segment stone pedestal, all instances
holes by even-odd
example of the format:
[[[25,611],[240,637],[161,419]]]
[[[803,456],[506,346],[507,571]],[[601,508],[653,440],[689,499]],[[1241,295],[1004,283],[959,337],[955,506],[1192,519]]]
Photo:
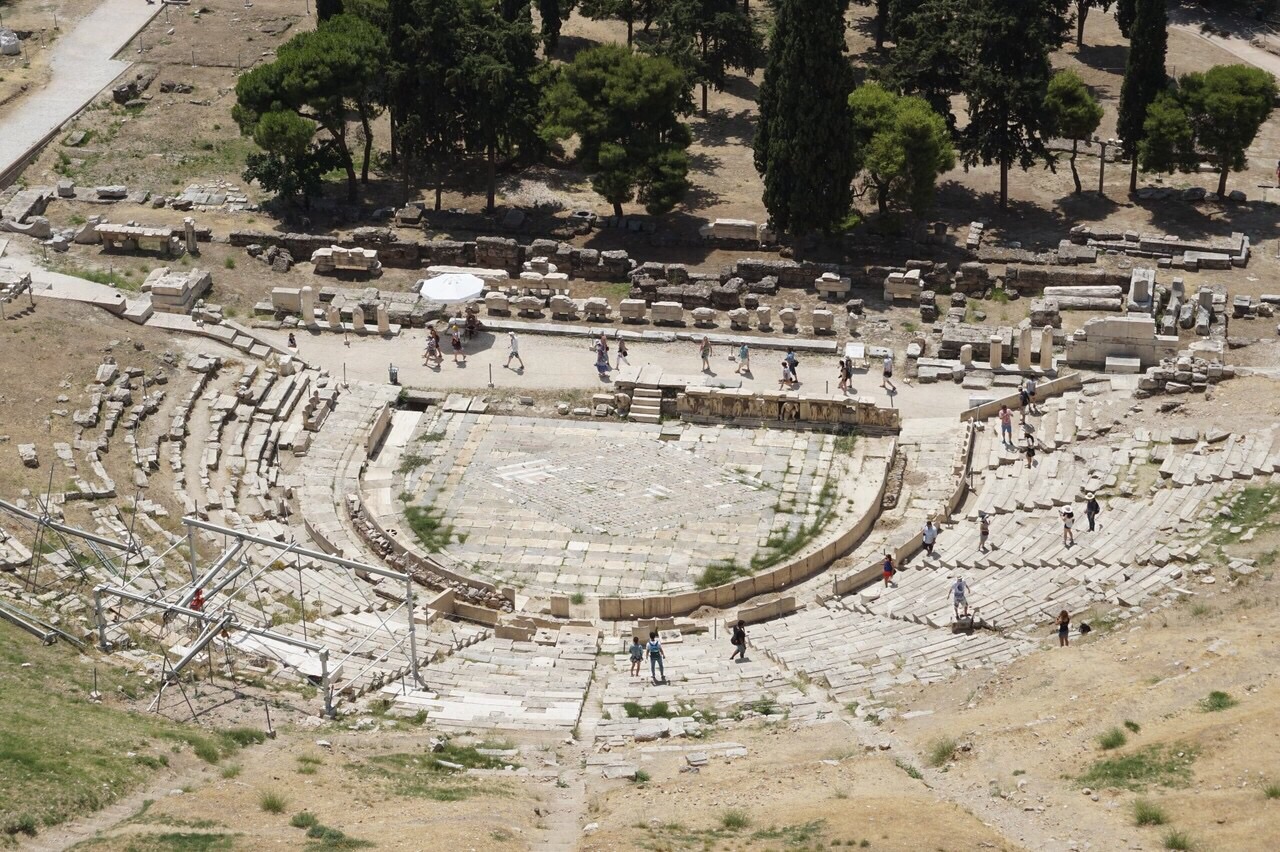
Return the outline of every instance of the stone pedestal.
[[[1028,327],[1020,329],[1018,352],[1018,366],[1020,370],[1025,371],[1029,370],[1031,366],[1032,350],[1032,329]]]
[[[327,318],[329,326],[332,330],[342,330],[342,322],[339,309],[331,303],[328,307],[327,314]]]
[[[1052,370],[1053,366],[1053,328],[1050,326],[1044,326],[1041,331],[1039,363],[1041,370],[1046,371]]]
[[[991,369],[996,370],[1000,368],[1002,363],[1002,339],[1000,335],[991,335],[989,338],[989,365]]]
[[[769,330],[771,327],[771,310],[769,306],[759,306],[756,310],[757,328],[761,330]]]
[[[378,304],[376,311],[376,315],[378,331],[379,335],[388,335],[390,331],[389,317],[387,307],[383,304]]]
[[[361,307],[358,305],[353,308],[352,315],[352,322],[353,330],[359,333],[364,333],[366,324],[364,313]]]
[[[315,320],[315,295],[313,289],[309,286],[304,286],[299,290],[300,320],[304,326],[310,326],[314,324]]]
[[[964,344],[960,350],[960,361],[963,367],[969,367],[972,365],[973,357],[973,348],[971,344]]]
[[[183,221],[185,244],[187,253],[193,255],[198,255],[199,252],[196,235],[195,222],[192,217],[185,217]]]

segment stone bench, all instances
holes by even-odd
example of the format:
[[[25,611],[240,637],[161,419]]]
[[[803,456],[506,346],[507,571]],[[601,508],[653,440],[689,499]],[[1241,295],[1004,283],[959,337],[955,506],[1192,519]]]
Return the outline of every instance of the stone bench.
[[[1106,357],[1104,372],[1108,373],[1125,374],[1136,374],[1142,372],[1141,363],[1141,359],[1133,357],[1127,357],[1110,355]]]

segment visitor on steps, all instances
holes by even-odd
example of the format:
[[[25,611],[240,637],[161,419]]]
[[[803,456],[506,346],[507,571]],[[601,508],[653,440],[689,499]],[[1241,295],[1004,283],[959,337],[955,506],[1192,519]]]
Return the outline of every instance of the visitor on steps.
[[[1059,647],[1065,647],[1069,646],[1069,636],[1070,616],[1067,610],[1063,609],[1060,613],[1056,622],[1058,629]]]
[[[628,352],[625,341],[619,337],[617,341],[618,346],[615,367],[616,370],[620,370],[624,361],[629,367]]]
[[[1025,384],[1019,388],[1020,415],[1021,421],[1025,423],[1030,403],[1030,395]]]
[[[1002,405],[999,411],[999,419],[1000,423],[1002,442],[1006,447],[1013,447],[1011,419],[1011,411],[1007,405]]]
[[[631,665],[631,676],[636,677],[640,676],[640,669],[644,655],[644,648],[638,636],[633,636],[633,641],[629,649]]]
[[[1026,443],[1024,448],[1024,452],[1026,460],[1026,468],[1030,468],[1034,465],[1035,447],[1035,442],[1033,437],[1029,435],[1026,438]]]
[[[1063,525],[1063,544],[1068,547],[1074,545],[1073,529],[1074,523],[1074,515],[1071,508],[1069,506],[1062,508],[1061,513]]]
[[[712,348],[708,338],[705,334],[702,338],[699,349],[703,372],[711,372],[710,360],[712,352]]]
[[[785,359],[789,367],[793,383],[798,381],[798,361],[793,348],[788,348]]]
[[[958,576],[951,587],[955,616],[958,621],[961,616],[961,609],[963,609],[963,614],[966,618],[969,614],[967,599],[968,588],[963,578]]]
[[[745,661],[746,638],[745,621],[739,620],[732,630],[731,643],[735,649],[729,660],[732,661],[737,657],[741,661]]]
[[[893,584],[896,588],[896,583],[892,582],[897,570],[894,565],[892,554],[885,552],[882,568],[883,581],[886,588]]]
[[[1026,389],[1028,396],[1029,404],[1034,407],[1038,408],[1036,396],[1037,388],[1034,378],[1028,378],[1026,382]]]
[[[926,523],[923,529],[922,534],[923,548],[931,558],[934,554],[934,547],[939,531],[930,518]]]
[[[661,682],[666,683],[664,664],[665,655],[658,637],[657,631],[650,631],[649,638],[646,648],[650,664],[652,681],[655,685],[659,683],[658,676],[661,675]]]
[[[990,531],[990,516],[984,512],[979,512],[980,535],[979,540],[979,548],[980,552],[986,553],[988,549],[988,542]]]
[[[735,372],[738,374],[749,375],[751,371],[750,366],[750,356],[748,343],[744,342],[740,344],[738,355],[738,366]]]
[[[1094,492],[1088,492],[1086,495],[1087,500],[1085,512],[1088,523],[1088,531],[1095,532],[1095,520],[1100,511],[1100,505]]]
[[[893,367],[893,357],[891,352],[884,357],[882,364],[883,374],[881,387],[891,393],[896,391],[896,387],[892,381]]]

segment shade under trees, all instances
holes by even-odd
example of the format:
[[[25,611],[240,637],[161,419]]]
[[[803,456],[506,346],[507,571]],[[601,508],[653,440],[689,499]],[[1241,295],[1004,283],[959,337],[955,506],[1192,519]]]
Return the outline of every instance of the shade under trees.
[[[1073,71],[1059,71],[1050,79],[1046,96],[1046,104],[1049,114],[1049,132],[1053,135],[1072,140],[1072,149],[1069,161],[1076,194],[1083,191],[1076,164],[1079,141],[1090,139],[1100,124],[1103,114],[1103,109],[1097,99],[1079,77]]]
[[[829,233],[845,220],[852,202],[852,182],[857,170],[853,155],[853,125],[846,101],[853,88],[852,70],[845,56],[844,18],[848,0],[777,0],[768,59],[759,93],[760,116],[754,143],[754,162],[764,182],[763,202],[775,229],[800,236],[818,230]]]
[[[1246,168],[1248,149],[1272,110],[1277,94],[1276,80],[1264,70],[1247,65],[1226,65],[1210,68],[1207,72],[1182,75],[1174,91],[1161,92],[1148,111],[1140,151],[1143,167],[1152,171],[1195,171],[1202,161],[1212,164],[1219,172],[1218,195],[1225,198],[1228,173]]]
[[[593,20],[619,20],[626,24],[626,42],[628,46],[632,45],[635,24],[642,21],[647,27],[659,14],[660,6],[657,0],[581,0],[580,11],[584,16]]]
[[[1025,170],[1038,160],[1052,166],[1053,160],[1046,144],[1050,136],[1045,99],[1051,71],[1048,55],[1065,40],[1069,24],[1067,0],[1029,0],[1013,5],[1005,0],[975,0],[970,7],[975,25],[970,30],[973,41],[964,87],[968,104],[969,122],[959,136],[964,164],[998,165],[1000,170],[1000,208],[1007,208],[1009,168],[1016,165]]]
[[[1125,155],[1131,158],[1130,193],[1136,192],[1139,160],[1138,149],[1143,137],[1147,110],[1159,93],[1167,87],[1165,60],[1167,45],[1167,20],[1165,0],[1134,0],[1134,15],[1129,30],[1131,34],[1117,120],[1117,131]]]
[[[613,206],[615,215],[623,215],[622,205],[636,199],[653,215],[669,211],[679,202],[689,188],[687,148],[692,137],[680,117],[690,111],[687,80],[682,72],[667,58],[635,54],[620,45],[605,45],[580,52],[571,63],[560,67],[543,100],[546,117],[542,135],[549,140],[578,139],[577,159],[591,176],[592,188]]]
[[[667,56],[687,73],[690,81],[701,88],[701,113],[708,113],[708,89],[723,90],[731,71],[754,72],[763,58],[763,39],[752,18],[733,0],[668,0],[659,18],[659,35],[654,50],[660,55]]]
[[[892,208],[906,209],[918,214],[932,206],[937,177],[955,166],[956,158],[946,121],[921,97],[896,95],[873,82],[858,87],[847,99],[853,119],[856,161],[874,195],[879,212],[886,213]]]

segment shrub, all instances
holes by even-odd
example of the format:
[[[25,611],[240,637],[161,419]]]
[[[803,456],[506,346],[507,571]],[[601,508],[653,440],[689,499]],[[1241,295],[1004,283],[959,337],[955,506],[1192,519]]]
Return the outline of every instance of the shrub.
[[[1161,807],[1145,799],[1139,799],[1134,802],[1134,812],[1135,824],[1141,826],[1162,825],[1167,822],[1167,816]]]
[[[1113,727],[1099,736],[1098,741],[1099,746],[1104,750],[1111,750],[1121,747],[1127,743],[1127,737],[1123,730],[1118,727]]]
[[[221,777],[225,779],[233,779],[239,776],[243,768],[238,764],[230,764],[221,768]]]
[[[11,836],[19,834],[24,834],[30,837],[35,837],[38,832],[38,824],[36,819],[32,814],[24,813],[9,820],[4,826],[4,834]]]
[[[1177,850],[1180,852],[1188,852],[1193,849],[1193,845],[1189,836],[1186,832],[1175,830],[1170,830],[1164,836],[1163,840],[1165,848],[1169,850]]]
[[[314,814],[304,810],[294,815],[290,821],[290,825],[296,828],[309,828],[319,823],[318,819]]]
[[[213,742],[203,739],[198,739],[193,744],[193,749],[196,756],[207,763],[216,764],[221,758],[221,754],[218,748]]]
[[[1223,711],[1236,706],[1239,702],[1227,693],[1222,691],[1212,691],[1206,698],[1201,700],[1200,705],[1201,709],[1205,712],[1216,712]]]
[[[1280,799],[1280,783],[1276,783],[1272,782],[1267,784],[1263,787],[1263,792],[1266,798],[1271,799]]]
[[[928,765],[935,768],[940,767],[952,759],[957,747],[956,741],[949,737],[936,740],[930,745],[927,757]]]
[[[743,811],[734,809],[727,811],[721,815],[720,821],[722,827],[728,830],[737,830],[745,828],[750,825],[750,820],[747,814]]]
[[[265,791],[260,794],[259,801],[260,808],[265,812],[276,814],[282,813],[287,804],[287,799],[281,794],[275,791]]]
[[[1141,726],[1133,720],[1125,720],[1123,724],[1125,728],[1134,733],[1141,731]]]
[[[224,267],[229,270],[233,270],[236,266],[236,260],[232,257],[227,257],[224,261]]]
[[[651,779],[651,774],[644,770],[637,770],[634,779],[635,783],[640,784],[648,783]]]

